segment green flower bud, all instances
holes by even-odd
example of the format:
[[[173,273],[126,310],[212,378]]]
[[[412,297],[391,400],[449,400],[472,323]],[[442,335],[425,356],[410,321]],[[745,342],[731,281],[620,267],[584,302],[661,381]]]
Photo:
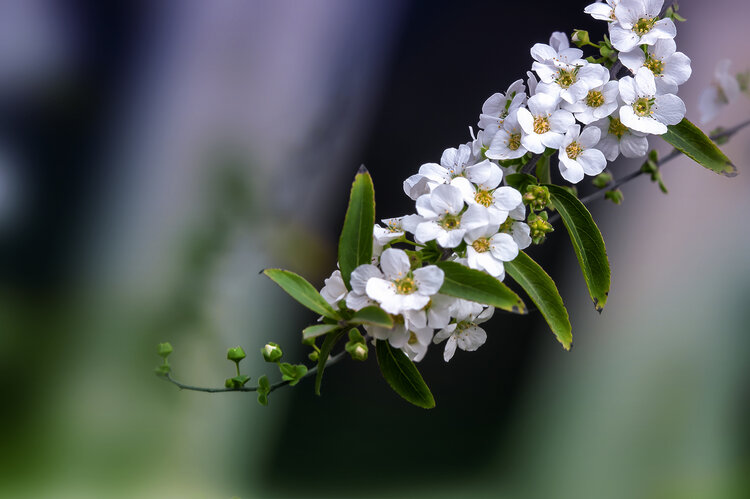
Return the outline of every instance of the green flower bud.
[[[261,351],[266,362],[277,362],[281,358],[283,354],[281,349],[279,345],[273,342],[268,342],[261,350]]]
[[[227,378],[225,381],[225,387],[229,389],[231,389],[235,388],[233,379],[231,378]]]
[[[598,188],[603,188],[607,186],[611,182],[613,178],[611,174],[607,172],[603,172],[595,177],[592,181],[593,185]]]
[[[366,361],[368,357],[368,346],[364,343],[356,343],[351,346],[347,345],[346,350],[351,356],[353,360],[362,361]]]
[[[571,37],[571,41],[578,47],[582,47],[591,43],[588,32],[584,30],[580,30],[576,29],[573,33]]]
[[[605,192],[605,199],[607,199],[618,205],[622,203],[624,199],[623,192],[619,189],[616,189]]]
[[[546,238],[547,233],[553,232],[555,230],[547,220],[547,216],[538,216],[532,213],[528,218],[528,223],[532,240],[534,244],[541,244]],[[546,215],[546,212],[542,212],[543,215]]]
[[[309,359],[314,362],[317,362],[319,358],[319,352],[315,351],[312,352],[308,354],[308,356]]]
[[[173,348],[171,344],[168,342],[163,342],[165,343],[160,343],[157,348],[157,354],[163,358],[165,359],[173,352]]]
[[[547,187],[538,185],[530,184],[527,187],[523,196],[524,203],[530,206],[534,210],[542,210],[550,203],[550,194]]]
[[[243,349],[239,346],[233,348],[229,348],[227,352],[227,359],[235,362],[239,362],[244,359],[246,355]]]

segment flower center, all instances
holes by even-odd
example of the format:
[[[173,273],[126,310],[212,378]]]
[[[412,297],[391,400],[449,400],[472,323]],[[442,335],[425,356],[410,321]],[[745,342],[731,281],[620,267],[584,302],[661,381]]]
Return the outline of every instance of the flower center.
[[[642,36],[648,33],[652,29],[654,25],[657,21],[656,17],[652,18],[640,18],[634,25],[632,29],[638,36]]]
[[[632,104],[634,111],[637,116],[642,117],[650,116],[652,112],[651,107],[655,99],[650,99],[646,97],[641,97]]]
[[[585,99],[586,105],[590,107],[597,108],[604,104],[605,100],[604,96],[603,96],[602,92],[594,90],[590,90],[587,95]]]
[[[401,279],[394,281],[396,288],[396,293],[404,295],[411,294],[417,290],[417,286],[412,277],[407,276]]]
[[[583,149],[577,141],[574,141],[566,147],[566,152],[569,158],[575,160],[583,151]]]
[[[410,335],[408,340],[408,344],[411,345],[418,343],[418,339],[414,332],[411,332],[410,330]]]
[[[650,70],[651,70],[654,75],[662,75],[664,68],[664,62],[650,55],[647,55],[646,60],[643,64]]]
[[[391,221],[387,223],[387,230],[392,233],[401,232],[402,230],[398,221]]]
[[[460,216],[451,214],[447,212],[438,222],[439,226],[446,230],[452,230],[457,229],[460,225]]]
[[[485,237],[481,237],[476,240],[472,243],[472,248],[479,253],[487,252],[490,248],[490,243],[489,239]]]
[[[557,76],[556,81],[560,87],[566,89],[576,82],[577,78],[577,67],[576,69],[570,70],[560,69]]]
[[[550,129],[549,119],[548,116],[535,116],[533,124],[533,131],[538,134],[543,134],[549,131]]]
[[[493,203],[493,195],[489,191],[483,190],[477,190],[475,197],[475,201],[479,204],[483,206],[488,207]]]
[[[619,141],[627,131],[627,127],[623,125],[619,119],[610,117],[610,122],[608,130],[608,133],[616,136]]]
[[[508,148],[513,151],[515,151],[520,147],[521,143],[521,134],[519,133],[513,133],[515,134],[510,134],[510,136],[508,142]]]

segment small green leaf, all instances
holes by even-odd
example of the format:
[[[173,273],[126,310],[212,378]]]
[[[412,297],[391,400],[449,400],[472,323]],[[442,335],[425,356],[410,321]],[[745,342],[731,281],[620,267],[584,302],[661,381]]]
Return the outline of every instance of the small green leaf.
[[[336,324],[321,324],[307,327],[302,331],[304,339],[309,339],[317,337],[326,334],[339,328],[340,326]]]
[[[415,405],[426,409],[433,408],[435,404],[434,398],[416,367],[403,351],[391,347],[387,340],[377,340],[376,345],[376,354],[382,375],[394,391],[407,401]]]
[[[569,320],[569,316],[554,282],[546,272],[533,260],[523,252],[519,252],[518,256],[511,262],[505,262],[506,272],[523,288],[536,305],[557,338],[567,351],[569,350],[572,342],[572,330]]]
[[[706,168],[719,174],[729,177],[737,176],[737,169],[728,157],[717,147],[715,143],[698,128],[687,119],[683,119],[679,124],[667,126],[668,130],[662,137],[681,152]]]
[[[393,320],[391,316],[380,308],[376,306],[368,306],[355,312],[349,322],[355,324],[368,324],[383,327],[389,329],[393,328]]]
[[[590,296],[597,310],[601,311],[606,304],[610,287],[610,268],[602,235],[585,206],[577,198],[558,186],[549,185],[552,204],[560,215],[569,234],[589,291]]]
[[[435,264],[445,272],[444,282],[439,292],[443,294],[476,302],[494,306],[503,310],[521,314],[527,314],[526,306],[519,296],[497,279],[483,272],[466,267],[456,262],[444,261]]]
[[[315,312],[321,315],[334,320],[339,320],[340,316],[328,303],[310,283],[300,276],[292,272],[280,269],[267,269],[262,272],[276,283],[293,298],[306,307]]]
[[[318,368],[315,379],[314,390],[316,395],[320,395],[320,389],[322,381],[323,373],[331,351],[335,345],[344,334],[344,330],[339,330],[326,336],[320,349],[318,360]]]
[[[505,176],[505,183],[510,186],[522,193],[525,192],[527,185],[534,185],[538,183],[536,178],[532,175],[520,173],[516,173]],[[541,157],[539,161],[543,160]]]
[[[363,165],[356,175],[351,190],[349,203],[339,241],[338,252],[339,265],[343,279],[348,289],[351,289],[350,278],[352,271],[360,265],[372,263],[373,229],[375,221],[374,187],[369,173]]]
[[[282,380],[286,381],[290,381],[289,385],[292,386],[296,385],[307,373],[308,370],[307,367],[301,364],[279,363],[279,369],[282,375]]]

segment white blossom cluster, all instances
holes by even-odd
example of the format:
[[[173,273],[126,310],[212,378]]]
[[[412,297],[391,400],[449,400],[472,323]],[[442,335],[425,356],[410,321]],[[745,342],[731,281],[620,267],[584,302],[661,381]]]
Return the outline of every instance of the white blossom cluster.
[[[468,143],[444,150],[439,163],[426,163],[403,183],[405,193],[415,201],[416,213],[383,221],[385,227],[375,225],[373,263],[359,267],[351,274],[351,291],[347,289],[338,270],[327,280],[320,294],[336,307],[343,299],[349,309],[356,310],[376,304],[395,318],[393,329],[365,326],[370,336],[399,348],[415,361],[422,360],[430,344],[447,340],[443,357],[448,362],[457,348],[473,352],[486,341],[486,332],[477,325],[491,318],[494,308],[437,293],[445,280],[443,271],[433,264],[414,269],[406,251],[389,247],[395,241],[401,241],[408,232],[419,248],[434,241],[445,258],[504,280],[504,263],[512,260],[533,241],[521,192],[504,184],[504,178],[532,155],[557,150],[560,174],[567,182],[578,183],[587,175],[597,175],[620,154],[632,158],[646,155],[648,148],[647,134],[665,134],[668,125],[678,124],[686,114],[683,101],[674,94],[691,74],[689,58],[675,49],[675,25],[670,18],[658,19],[664,0],[610,0],[589,5],[584,11],[609,23],[609,36],[622,64],[633,76],[612,79],[606,66],[584,60],[582,49],[571,47],[565,33],[554,32],[548,44],[536,43],[530,50],[534,61],[525,83],[518,79],[503,93],[497,93],[486,99],[479,117],[478,132]]]

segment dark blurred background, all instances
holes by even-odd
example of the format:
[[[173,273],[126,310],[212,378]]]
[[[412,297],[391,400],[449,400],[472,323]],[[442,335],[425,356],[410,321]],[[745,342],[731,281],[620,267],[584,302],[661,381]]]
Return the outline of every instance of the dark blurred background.
[[[298,331],[316,320],[257,272],[267,266],[290,268],[319,286],[335,266],[336,243],[354,171],[364,162],[374,177],[379,218],[397,216],[414,210],[400,183],[426,162],[438,161],[443,150],[467,141],[485,99],[525,75],[531,64],[530,45],[547,41],[551,32],[587,28],[597,40],[607,28],[581,12],[588,2],[290,0],[121,2],[2,0],[0,6],[0,381],[3,391],[0,497],[455,497],[738,498],[750,496],[748,314],[745,304],[750,285],[748,132],[725,146],[741,172],[735,180],[716,176],[681,158],[663,169],[668,197],[644,177],[626,186],[624,206],[601,202],[590,207],[607,241],[614,282],[608,307],[600,317],[592,307],[563,228],[531,253],[558,282],[574,326],[574,350],[564,352],[537,313],[524,318],[498,312],[487,326],[488,342],[475,353],[458,352],[448,365],[437,347],[418,365],[438,403],[429,413],[400,401],[381,378],[373,355],[365,365],[345,361],[326,372],[322,397],[313,396],[311,382],[272,393],[270,407],[260,408],[251,394],[212,395],[180,391],[152,376],[157,342],[171,341],[174,376],[188,383],[219,386],[232,371],[225,348],[240,344],[251,354],[242,367],[254,378],[272,370],[255,353],[269,339],[281,343],[289,361],[305,358]],[[706,2],[681,1],[678,49],[692,57],[693,78],[679,90],[696,122],[698,93],[710,83],[717,59],[730,57],[736,72],[750,67],[744,23],[750,9],[742,0]],[[750,114],[747,96],[703,129],[738,123]],[[636,169],[639,161],[620,161],[610,168],[616,177]]]

